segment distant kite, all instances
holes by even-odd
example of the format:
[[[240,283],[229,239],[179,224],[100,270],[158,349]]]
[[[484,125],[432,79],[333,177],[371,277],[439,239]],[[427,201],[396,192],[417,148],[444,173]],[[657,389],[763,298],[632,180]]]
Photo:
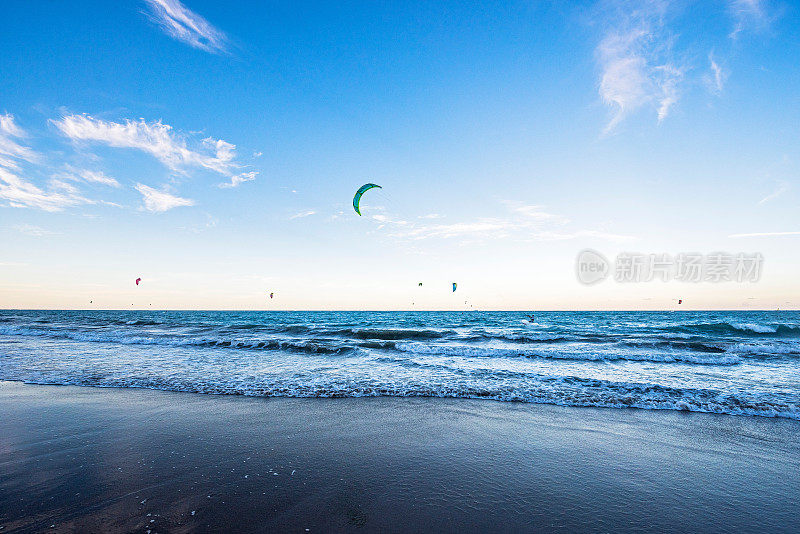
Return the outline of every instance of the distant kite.
[[[135,284],[138,286],[142,280],[141,278],[138,278],[135,280]]]
[[[421,283],[420,281],[418,284],[419,287],[422,287],[423,285],[422,281]]]
[[[679,305],[682,304],[682,299],[679,299],[678,302]]]
[[[457,288],[457,284],[458,283],[454,282],[452,284],[452,292],[455,292]]]
[[[359,188],[355,194],[353,201],[353,207],[357,214],[361,216],[360,207],[360,201],[363,194],[367,191],[373,188],[382,188],[381,186],[371,183],[367,183]]]
[[[274,294],[272,291],[270,294],[270,299],[273,299],[274,295]]]

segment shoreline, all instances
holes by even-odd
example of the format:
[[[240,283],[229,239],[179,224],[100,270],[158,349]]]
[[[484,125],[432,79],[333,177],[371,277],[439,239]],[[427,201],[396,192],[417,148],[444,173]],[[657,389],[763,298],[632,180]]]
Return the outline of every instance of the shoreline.
[[[737,412],[715,411],[711,409],[699,409],[695,407],[657,406],[645,406],[632,403],[604,404],[563,404],[556,401],[499,398],[489,395],[462,396],[458,395],[410,394],[376,394],[372,393],[352,394],[333,392],[329,394],[268,394],[237,391],[207,391],[188,389],[174,389],[167,387],[160,388],[148,386],[130,385],[110,385],[86,383],[54,383],[30,381],[19,379],[0,379],[0,385],[5,382],[33,386],[56,387],[91,388],[110,390],[141,390],[158,392],[219,397],[242,397],[254,399],[290,399],[325,400],[348,399],[439,399],[444,400],[490,402],[559,407],[570,409],[629,410],[663,412],[691,413],[720,416],[774,419],[800,422],[800,415],[792,412],[788,413],[763,410],[757,412],[744,409]]]
[[[610,531],[787,532],[800,530],[793,503],[800,490],[800,444],[796,443],[800,422],[788,419],[650,410],[631,410],[423,397],[271,398],[202,394],[141,389],[35,385],[0,380],[0,526],[4,532],[56,531],[170,532],[235,531],[487,531]]]

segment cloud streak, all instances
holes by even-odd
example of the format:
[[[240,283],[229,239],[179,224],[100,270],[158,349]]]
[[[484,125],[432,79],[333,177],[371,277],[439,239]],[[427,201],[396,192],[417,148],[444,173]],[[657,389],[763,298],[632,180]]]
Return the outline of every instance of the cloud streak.
[[[8,206],[20,208],[36,208],[48,211],[60,211],[66,207],[93,202],[82,197],[74,186],[63,181],[55,179],[51,180],[47,189],[40,188],[26,178],[20,176],[21,170],[20,162],[37,163],[41,157],[30,148],[19,143],[19,139],[27,136],[26,132],[16,124],[14,117],[9,114],[2,114],[0,118],[0,200],[5,200]]]
[[[98,184],[116,188],[120,187],[119,182],[115,179],[106,175],[106,174],[101,171],[80,170],[78,174],[85,182]]]
[[[170,169],[176,171],[184,171],[187,167],[202,168],[227,176],[232,176],[240,167],[235,161],[235,145],[219,139],[205,138],[195,147],[189,148],[186,136],[174,131],[172,127],[159,121],[147,122],[143,119],[120,122],[107,121],[87,115],[72,114],[50,122],[64,135],[74,141],[82,141],[102,143],[113,147],[137,149],[153,156]]]
[[[709,68],[708,73],[702,78],[705,84],[711,92],[718,95],[721,94],[727,79],[727,73],[715,59],[712,52],[708,54]]]
[[[142,195],[145,209],[152,212],[159,213],[164,212],[177,207],[190,206],[195,204],[193,200],[179,197],[171,194],[165,191],[155,189],[144,184],[138,183],[134,188]]]
[[[507,208],[507,214],[495,217],[483,217],[473,220],[441,224],[405,221],[382,214],[371,215],[371,218],[379,223],[378,230],[387,226],[390,230],[390,236],[401,240],[418,241],[432,239],[459,239],[467,241],[477,241],[513,238],[519,242],[528,241],[558,241],[589,237],[621,242],[634,240],[634,237],[595,230],[564,230],[570,221],[565,217],[544,211],[544,207],[539,205],[527,205],[517,202],[504,202]]]
[[[150,11],[149,15],[151,20],[157,24],[167,35],[194,48],[215,54],[228,52],[228,38],[222,31],[216,28],[201,16],[189,9],[178,0],[144,0]]]
[[[91,200],[82,197],[74,186],[58,180],[52,180],[47,190],[41,188],[7,169],[0,167],[0,199],[6,200],[9,206],[20,208],[30,207],[52,212],[59,211],[65,208],[81,204],[92,204]]]
[[[789,231],[785,232],[766,232],[748,233],[732,234],[727,237],[731,238],[738,238],[761,237],[771,237],[794,236],[800,236],[800,231]]]
[[[223,188],[233,188],[237,187],[243,183],[249,181],[255,180],[258,173],[259,172],[252,171],[248,172],[245,172],[231,177],[231,181],[218,184],[218,187]]]
[[[19,169],[19,164],[16,160],[24,160],[32,163],[38,161],[39,157],[33,150],[20,144],[15,139],[25,138],[27,135],[25,131],[17,125],[13,115],[7,114],[0,114],[0,165],[12,169]]]
[[[291,220],[308,217],[316,214],[316,211],[312,210],[306,210],[301,212],[300,212],[293,215],[288,218]]]
[[[785,181],[780,181],[777,188],[771,193],[759,201],[758,205],[764,204],[781,196],[790,190],[790,186],[789,182]]]
[[[36,237],[41,237],[53,235],[56,233],[34,225],[26,224],[18,224],[11,227],[16,231],[23,234]]]
[[[86,183],[103,185],[116,188],[120,187],[119,182],[114,178],[107,175],[101,171],[95,171],[87,169],[80,169],[76,168],[71,165],[65,165],[66,172],[57,174],[56,177],[77,182],[82,182]]]

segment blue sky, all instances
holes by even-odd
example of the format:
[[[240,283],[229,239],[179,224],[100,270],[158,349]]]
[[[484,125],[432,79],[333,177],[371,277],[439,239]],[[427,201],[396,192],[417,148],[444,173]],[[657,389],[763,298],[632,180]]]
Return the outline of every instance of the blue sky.
[[[762,0],[467,3],[268,3],[143,0],[123,2],[11,2],[0,7],[0,74],[0,307],[104,308],[343,309],[520,309],[671,308],[678,297],[695,308],[785,308],[800,306],[798,194],[800,11],[794,3]],[[759,284],[661,283],[580,285],[574,274],[575,256],[587,247],[612,257],[618,253],[761,252],[765,259]],[[366,181],[383,185],[364,196],[361,218],[352,211],[352,193]]]

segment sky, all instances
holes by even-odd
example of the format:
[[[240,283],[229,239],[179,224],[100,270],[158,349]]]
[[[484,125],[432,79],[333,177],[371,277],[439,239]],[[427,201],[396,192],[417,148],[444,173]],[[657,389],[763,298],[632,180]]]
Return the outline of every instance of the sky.
[[[668,0],[573,2],[218,2],[195,0],[49,1],[7,0],[0,9],[0,308],[113,309],[675,309],[680,298],[684,309],[784,309],[800,307],[800,223],[798,219],[800,163],[800,4],[774,0]],[[762,254],[763,262],[758,282],[606,281],[586,286],[576,277],[576,257],[589,248],[612,261],[620,254]],[[353,193],[368,181],[382,186],[363,195],[360,217],[352,208]]]

